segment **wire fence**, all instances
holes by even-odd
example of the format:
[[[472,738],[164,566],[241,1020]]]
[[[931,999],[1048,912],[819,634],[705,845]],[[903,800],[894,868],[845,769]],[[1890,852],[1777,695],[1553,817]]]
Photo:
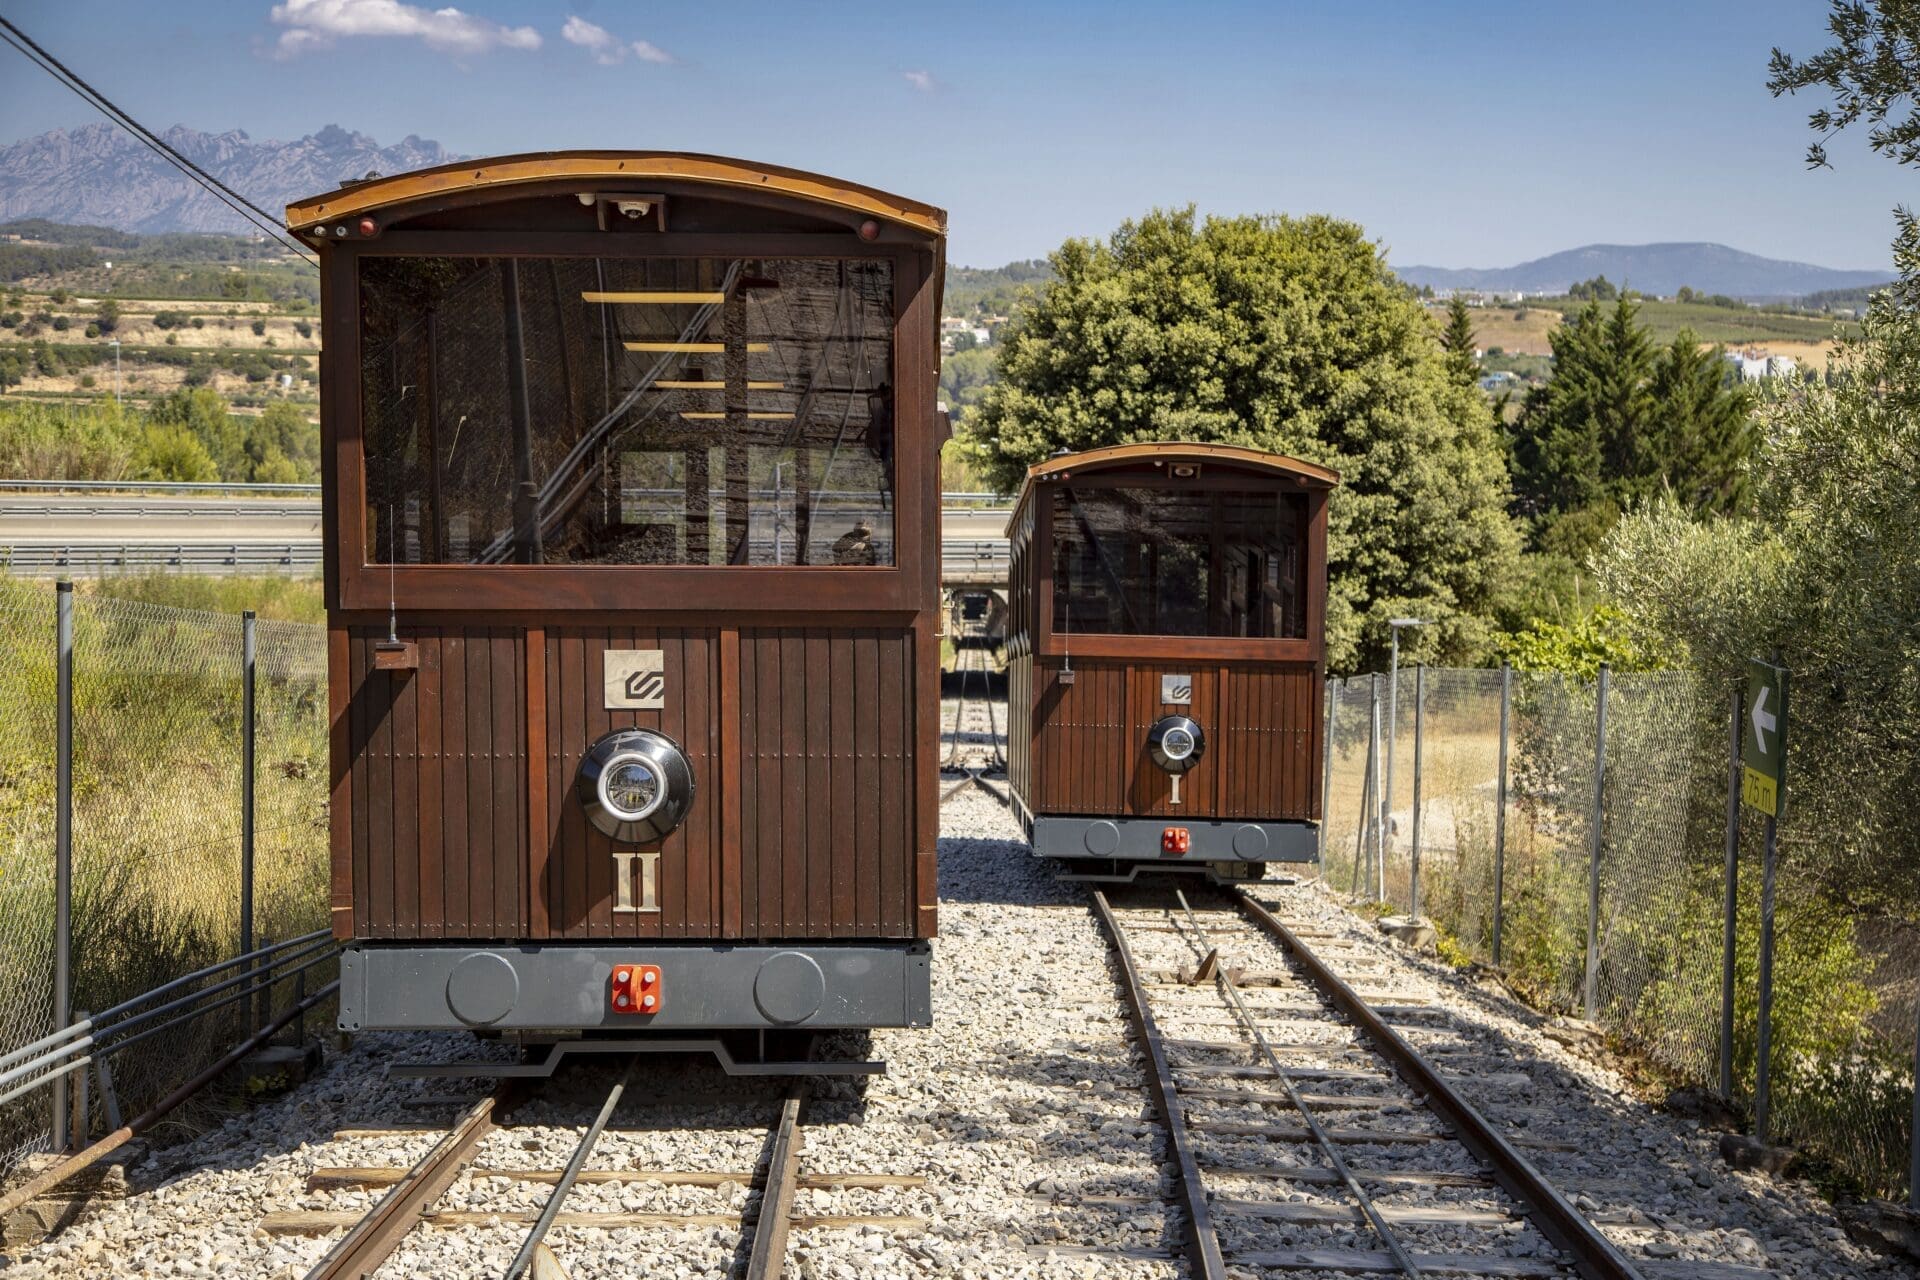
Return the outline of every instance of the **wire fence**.
[[[243,762],[242,618],[76,593],[72,602],[71,1013],[105,1009],[241,952]],[[10,997],[0,1004],[0,1054],[55,1030],[57,688],[56,592],[53,585],[0,578],[0,976]],[[254,939],[287,939],[326,926],[326,734],[324,629],[300,624],[260,623],[255,684]],[[134,1114],[212,1062],[243,1035],[253,1011],[243,1002],[173,1027],[108,1056],[115,1103],[126,1114]],[[55,1142],[57,1091],[39,1090],[0,1106],[0,1171]]]
[[[1419,912],[1436,924],[1445,958],[1494,966],[1514,989],[1544,1011],[1589,1019],[1678,1084],[1719,1090],[1724,1045],[1736,1103],[1750,1103],[1757,1069],[1762,819],[1741,806],[1733,936],[1732,1036],[1723,1033],[1730,695],[1683,671],[1608,675],[1602,750],[1600,682],[1514,672],[1431,668],[1329,682],[1329,771],[1323,876],[1334,890],[1402,913],[1413,911],[1417,865]],[[1908,1196],[1920,988],[1920,926],[1880,909],[1867,914],[1834,892],[1833,862],[1870,866],[1869,851],[1838,845],[1862,836],[1795,828],[1791,812],[1781,826],[1772,1000],[1772,1128],[1867,1195]]]

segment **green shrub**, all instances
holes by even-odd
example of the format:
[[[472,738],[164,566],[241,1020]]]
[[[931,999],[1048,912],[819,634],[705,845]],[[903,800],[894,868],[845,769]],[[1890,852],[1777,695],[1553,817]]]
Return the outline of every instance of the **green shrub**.
[[[29,402],[0,407],[0,474],[26,479],[117,480],[129,475],[138,433],[136,422],[107,398],[76,407]]]

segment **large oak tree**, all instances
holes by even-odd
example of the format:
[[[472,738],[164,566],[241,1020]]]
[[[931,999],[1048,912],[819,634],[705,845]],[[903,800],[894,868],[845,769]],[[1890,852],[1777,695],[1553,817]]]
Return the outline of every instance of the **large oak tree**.
[[[1412,642],[1417,656],[1460,660],[1480,648],[1493,598],[1513,568],[1518,540],[1510,520],[1503,453],[1485,397],[1450,376],[1430,321],[1358,226],[1329,217],[1212,217],[1201,220],[1190,210],[1156,212],[1125,224],[1106,241],[1071,239],[1050,257],[1058,278],[1008,326],[997,381],[963,423],[967,440],[991,479],[1010,492],[1028,466],[1059,451],[1149,441],[1221,442],[1277,451],[1337,468],[1344,478],[1330,505],[1329,655],[1335,670],[1363,669],[1384,662],[1388,617],[1412,613],[1439,622]]]

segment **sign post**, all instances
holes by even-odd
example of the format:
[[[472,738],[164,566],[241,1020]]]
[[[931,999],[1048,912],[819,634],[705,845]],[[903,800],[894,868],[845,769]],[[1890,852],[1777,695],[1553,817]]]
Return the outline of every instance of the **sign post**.
[[[1778,818],[1785,805],[1787,770],[1787,672],[1783,667],[1756,659],[1751,661],[1744,704],[1741,801],[1765,815],[1759,951],[1759,993],[1756,1077],[1754,1109],[1756,1138],[1762,1143],[1769,1141],[1771,1018]]]

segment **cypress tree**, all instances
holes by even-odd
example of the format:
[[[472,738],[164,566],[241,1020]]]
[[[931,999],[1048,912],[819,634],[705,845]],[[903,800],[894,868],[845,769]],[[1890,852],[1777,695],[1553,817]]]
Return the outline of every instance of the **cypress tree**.
[[[1461,296],[1456,294],[1449,300],[1446,324],[1441,337],[1441,345],[1446,354],[1446,366],[1450,375],[1463,386],[1476,386],[1480,375],[1480,365],[1475,353],[1474,334],[1469,307]]]
[[[1744,391],[1728,384],[1721,350],[1703,351],[1696,335],[1684,330],[1667,348],[1655,350],[1649,330],[1637,322],[1638,304],[1622,297],[1609,312],[1592,302],[1550,336],[1556,363],[1549,383],[1529,397],[1510,438],[1517,513],[1531,522],[1537,544],[1576,554],[1592,549],[1621,510],[1668,490],[1696,514],[1728,513],[1743,502],[1754,439],[1750,403]]]

